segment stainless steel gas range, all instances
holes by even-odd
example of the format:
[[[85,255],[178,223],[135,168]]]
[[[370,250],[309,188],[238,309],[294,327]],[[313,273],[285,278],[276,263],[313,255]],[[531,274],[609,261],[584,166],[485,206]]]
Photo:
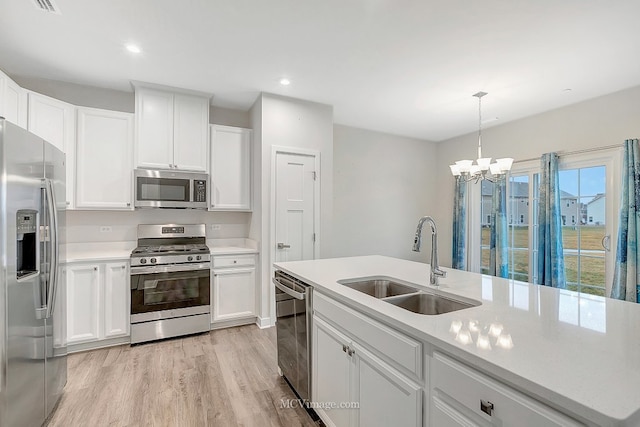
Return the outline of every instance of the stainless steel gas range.
[[[201,332],[210,331],[210,252],[206,244],[205,224],[189,225],[166,224],[168,225],[138,225],[138,246],[131,254],[131,344]]]

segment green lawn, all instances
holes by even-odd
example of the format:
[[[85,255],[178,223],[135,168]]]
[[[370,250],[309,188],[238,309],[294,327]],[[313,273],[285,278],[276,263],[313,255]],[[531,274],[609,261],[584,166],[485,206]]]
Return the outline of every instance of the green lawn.
[[[605,226],[583,226],[579,227],[563,227],[563,247],[570,250],[579,248],[583,251],[595,251],[593,252],[581,252],[579,258],[576,253],[565,253],[565,269],[567,282],[578,283],[578,270],[582,289],[578,289],[578,285],[568,285],[569,289],[597,295],[604,295],[605,285],[605,254],[601,243],[605,233]],[[510,251],[510,267],[518,280],[526,280],[529,269],[528,234],[529,230],[527,226],[509,228],[508,237],[509,245],[514,248],[519,248],[523,249]],[[482,227],[482,246],[488,246],[490,242],[490,227]],[[488,248],[482,248],[482,267],[489,266],[490,253]]]

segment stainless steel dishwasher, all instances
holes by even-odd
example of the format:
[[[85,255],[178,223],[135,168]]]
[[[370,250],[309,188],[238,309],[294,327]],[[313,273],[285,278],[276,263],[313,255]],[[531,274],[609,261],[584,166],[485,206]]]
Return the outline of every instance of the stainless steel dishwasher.
[[[277,353],[278,365],[282,375],[301,400],[310,401],[311,381],[311,333],[312,311],[312,287],[293,277],[281,271],[276,271],[273,280],[275,286],[276,308]]]

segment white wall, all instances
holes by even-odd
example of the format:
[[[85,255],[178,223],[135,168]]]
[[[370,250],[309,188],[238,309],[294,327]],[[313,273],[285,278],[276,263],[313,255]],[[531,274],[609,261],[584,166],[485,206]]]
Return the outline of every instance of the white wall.
[[[262,93],[250,111],[256,151],[254,151],[254,209],[249,232],[250,237],[260,242],[261,262],[259,277],[262,288],[259,316],[265,321],[269,319],[275,321],[273,290],[270,279],[272,262],[271,221],[271,167],[273,146],[277,146],[317,150],[321,157],[320,186],[321,190],[320,199],[321,208],[320,229],[320,257],[331,256],[333,175],[333,108],[328,105]]]
[[[376,254],[427,262],[430,248],[430,239],[425,228],[424,246],[421,253],[412,252],[412,244],[416,226],[419,218],[425,215],[435,215],[436,191],[433,172],[436,166],[436,143],[339,125],[334,127],[334,198],[332,256],[350,256]]]
[[[516,161],[540,157],[544,153],[554,151],[567,152],[622,143],[626,139],[640,137],[640,86],[561,108],[483,130],[483,155],[493,157],[513,157]],[[438,143],[437,151],[437,165],[435,169],[435,179],[438,190],[437,197],[438,202],[436,220],[441,234],[440,245],[440,257],[441,265],[451,266],[451,250],[453,195],[453,178],[450,173],[448,165],[463,158],[474,159],[476,155],[477,134],[473,133]]]

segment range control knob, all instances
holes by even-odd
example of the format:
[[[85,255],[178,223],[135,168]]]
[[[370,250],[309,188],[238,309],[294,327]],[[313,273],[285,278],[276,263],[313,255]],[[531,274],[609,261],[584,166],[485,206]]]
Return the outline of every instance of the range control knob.
[[[193,261],[193,256],[188,256],[187,259],[187,261]]]
[[[196,260],[201,260],[202,258],[199,254],[197,257],[196,255]]]
[[[147,260],[145,258],[141,258],[140,260],[140,264],[146,264]]]
[[[150,261],[153,265],[154,264],[157,262],[156,258],[151,258]]]

